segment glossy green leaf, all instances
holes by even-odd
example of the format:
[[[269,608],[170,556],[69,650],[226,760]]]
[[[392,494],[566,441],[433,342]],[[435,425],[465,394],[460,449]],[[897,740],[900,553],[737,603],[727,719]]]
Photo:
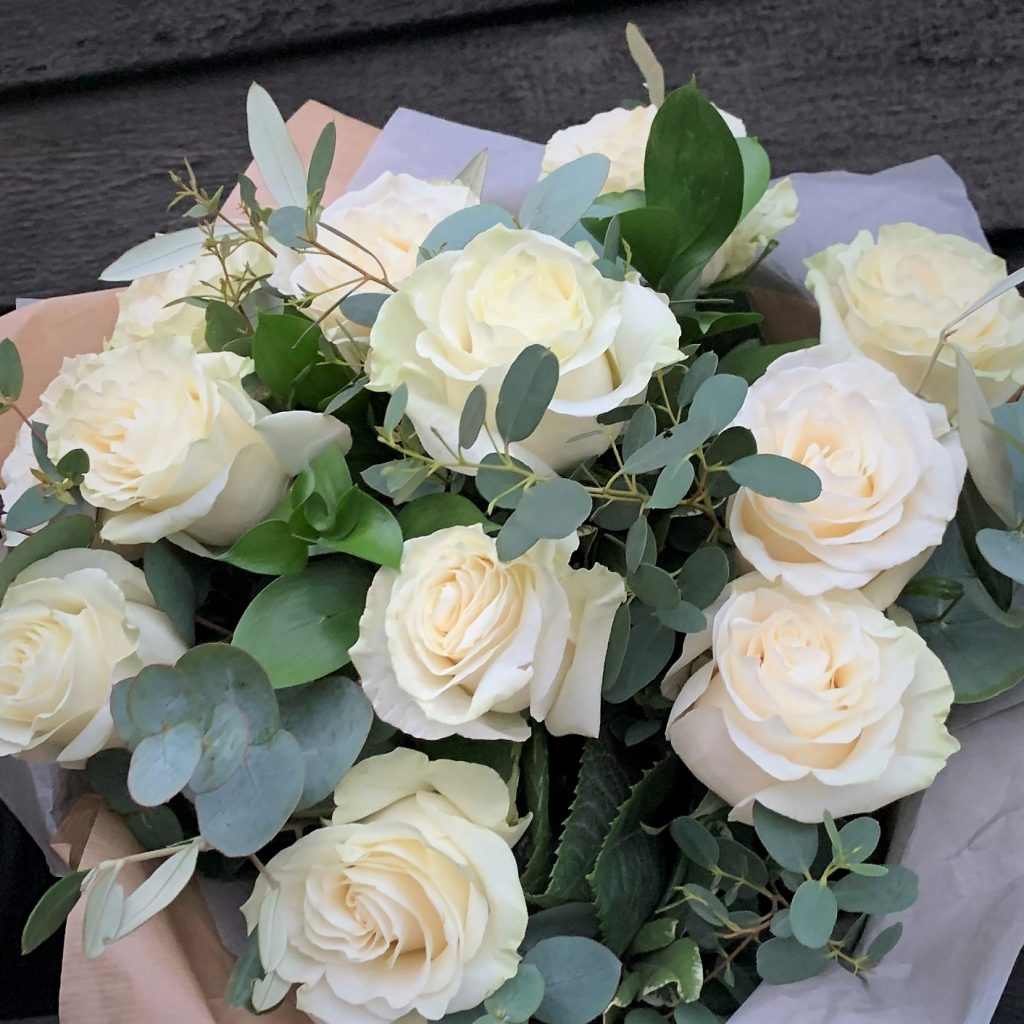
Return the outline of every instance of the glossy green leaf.
[[[770,163],[768,155],[761,143],[755,138],[747,136],[736,139],[743,166],[743,198],[740,219],[744,217],[756,206],[767,190],[770,179]]]
[[[279,520],[268,520],[254,526],[239,538],[220,558],[224,562],[257,574],[277,576],[299,571],[306,566],[308,555],[308,545],[302,540],[294,536],[286,522]]]
[[[29,954],[58,931],[81,897],[81,886],[89,872],[80,870],[70,872],[50,886],[36,904],[25,923],[21,938],[21,954]]]
[[[145,548],[143,563],[147,584],[158,606],[170,619],[187,644],[195,644],[195,616],[197,601],[195,584],[184,562],[182,552],[166,541],[160,541]]]
[[[252,340],[252,353],[257,375],[270,390],[283,398],[289,398],[296,386],[296,379],[312,365],[319,361],[318,340],[321,336],[320,329],[305,317],[260,311]]]
[[[233,644],[252,655],[263,667],[275,687],[285,687],[311,681],[335,671],[349,662],[349,649],[358,637],[358,626],[372,572],[358,562],[332,558],[315,562],[302,571],[275,580],[259,593],[243,614],[234,633]]]
[[[754,345],[739,347],[732,350],[722,358],[721,367],[723,372],[738,375],[751,384],[760,378],[775,359],[789,352],[812,347],[818,344],[818,339],[810,338],[787,342],[764,345]]]
[[[389,509],[361,490],[353,486],[339,502],[336,522],[331,530],[320,538],[321,545],[339,553],[348,554],[376,564],[396,568],[400,562],[403,544],[401,526]]]
[[[229,980],[225,1001],[228,1006],[247,1007],[250,1003],[255,982],[264,977],[264,969],[260,960],[258,929],[254,929],[249,935],[242,953],[236,962]]]
[[[406,540],[435,533],[440,530],[455,526],[490,525],[489,520],[472,501],[460,494],[441,492],[417,498],[400,509],[396,517]]]
[[[699,997],[704,979],[700,950],[692,938],[681,938],[664,948],[656,951],[639,963],[639,969],[643,979],[642,995],[669,987],[676,998],[686,1003],[693,1002]]]
[[[621,955],[632,941],[639,929],[655,912],[668,879],[669,864],[662,837],[652,835],[640,826],[649,823],[671,797],[680,782],[680,762],[673,753],[646,772],[620,807],[599,853],[591,879],[602,935],[609,949]]]

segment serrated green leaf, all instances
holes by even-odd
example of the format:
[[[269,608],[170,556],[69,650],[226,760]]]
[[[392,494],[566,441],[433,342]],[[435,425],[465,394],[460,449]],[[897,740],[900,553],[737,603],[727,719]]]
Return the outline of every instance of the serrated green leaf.
[[[601,930],[608,947],[614,952],[621,953],[627,948],[639,929],[657,908],[668,877],[668,860],[662,838],[649,834],[639,826],[648,823],[674,791],[678,776],[679,759],[671,755],[647,771],[620,806],[595,863],[591,879]]]
[[[587,880],[618,811],[629,792],[628,780],[624,768],[607,739],[598,739],[585,742],[573,802],[563,827],[556,853],[550,881],[546,890],[535,897],[533,901],[542,907],[573,901],[589,901],[594,897]]]

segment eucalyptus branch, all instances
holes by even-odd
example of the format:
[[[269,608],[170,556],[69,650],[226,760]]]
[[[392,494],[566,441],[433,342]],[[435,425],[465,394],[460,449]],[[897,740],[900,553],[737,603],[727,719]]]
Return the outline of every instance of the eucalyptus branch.
[[[357,264],[324,245],[314,238],[299,236],[301,241],[325,255],[338,260],[346,266],[364,276],[366,281],[376,283],[393,292],[397,291],[396,287],[390,282],[386,276],[377,276],[369,273]]]

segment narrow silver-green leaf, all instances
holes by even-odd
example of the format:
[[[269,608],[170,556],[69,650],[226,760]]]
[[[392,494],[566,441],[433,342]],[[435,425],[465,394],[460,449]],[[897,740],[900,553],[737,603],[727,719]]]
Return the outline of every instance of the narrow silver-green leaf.
[[[254,82],[250,87],[247,97],[248,136],[251,152],[268,190],[280,206],[306,207],[306,177],[300,157],[288,132],[283,118],[276,104],[265,89]]]
[[[631,22],[626,25],[626,39],[630,54],[644,78],[651,105],[659,106],[665,100],[665,78],[662,66],[636,24]]]
[[[120,924],[115,938],[120,939],[136,929],[168,906],[180,894],[194,874],[200,848],[198,841],[193,841],[159,865],[146,881],[125,899]]]

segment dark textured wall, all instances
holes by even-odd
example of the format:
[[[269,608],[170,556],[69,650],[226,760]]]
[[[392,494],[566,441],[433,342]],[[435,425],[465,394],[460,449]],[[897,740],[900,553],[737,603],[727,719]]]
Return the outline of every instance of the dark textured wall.
[[[93,287],[98,270],[130,243],[168,225],[166,172],[188,152],[206,181],[227,183],[246,164],[244,93],[253,77],[269,88],[287,112],[311,96],[378,125],[400,104],[542,141],[556,128],[642,92],[621,36],[628,17],[640,21],[675,82],[697,72],[701,85],[766,141],[778,171],[840,167],[867,171],[941,150],[967,180],[987,228],[998,231],[1024,227],[1019,204],[1019,100],[1024,86],[1024,4],[1019,0],[697,0],[634,4],[456,0],[324,0],[284,5],[258,0],[212,3],[208,0],[85,0],[2,0],[0,7],[0,304],[19,294],[47,295]]]
[[[941,151],[963,176],[998,248],[1019,252],[1024,224],[1020,163],[1024,69],[1024,0],[670,0],[632,4],[543,0],[230,0],[0,0],[0,309],[19,296],[41,296],[95,288],[97,272],[129,244],[177,222],[163,210],[170,193],[165,172],[188,153],[205,183],[228,183],[247,164],[243,96],[254,77],[271,90],[287,114],[309,96],[379,125],[400,105],[538,140],[642,90],[622,40],[625,21],[638,20],[666,66],[670,83],[694,74],[717,103],[740,115],[767,144],[778,172],[843,167],[867,171]],[[0,1017],[45,1008],[43,965],[8,962],[0,950]],[[0,877],[33,878],[24,846],[0,817]],[[995,1020],[999,1024],[1024,1024],[1024,971],[1017,971]],[[0,904],[0,934],[17,934],[16,907]],[[15,1004],[19,990],[37,997],[32,1006]]]

